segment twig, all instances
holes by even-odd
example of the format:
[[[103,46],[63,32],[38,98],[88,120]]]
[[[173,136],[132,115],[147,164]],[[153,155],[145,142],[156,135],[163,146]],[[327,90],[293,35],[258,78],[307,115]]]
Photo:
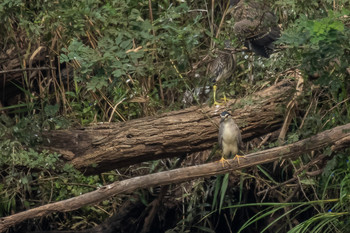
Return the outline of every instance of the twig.
[[[321,118],[321,120],[330,112],[341,104],[344,103],[350,99],[350,97],[338,103],[334,106],[328,110],[326,112]]]
[[[286,203],[289,203],[290,201],[296,194],[300,188],[299,186],[297,187],[296,187],[291,195],[282,202]]]
[[[227,1],[227,4],[224,12],[219,25],[217,32],[215,36],[215,38],[218,38],[220,32],[220,28],[221,29],[224,22],[224,20],[230,5],[230,1]]]
[[[126,98],[122,98],[113,108],[112,106],[112,112],[108,121],[110,123],[112,120],[112,118],[115,112],[117,113],[119,117],[122,117],[120,118],[124,121],[126,121],[125,119],[117,110],[118,105],[122,103]]]
[[[299,129],[302,129],[303,125],[304,125],[305,121],[306,120],[309,113],[314,103],[314,99],[312,99],[310,104],[305,114],[299,127]]]
[[[206,12],[207,14],[208,10],[204,9],[194,9],[192,10],[187,11],[190,12]]]
[[[304,80],[300,73],[297,69],[293,75],[293,76],[298,78],[298,82],[296,86],[296,92],[293,97],[291,101],[287,104],[287,114],[286,116],[278,138],[278,140],[281,145],[284,143],[285,137],[287,133],[290,123],[291,123],[294,111],[297,104],[297,98],[302,94],[303,90],[303,86]]]
[[[268,133],[270,134],[267,134],[258,146],[257,148],[261,148],[261,146],[265,144],[270,137],[271,137],[272,133]]]
[[[210,26],[212,35],[214,35],[214,8],[215,0],[212,0],[211,3],[211,19]],[[215,47],[215,41],[211,40],[211,44],[210,47],[211,49]]]

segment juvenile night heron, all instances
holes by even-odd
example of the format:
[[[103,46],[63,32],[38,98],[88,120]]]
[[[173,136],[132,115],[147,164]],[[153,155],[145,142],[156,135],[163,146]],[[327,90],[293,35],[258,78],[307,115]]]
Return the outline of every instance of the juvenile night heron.
[[[271,12],[269,7],[261,0],[231,0],[230,3],[229,13],[234,17],[235,23],[233,27],[234,31],[238,38],[244,41],[245,46],[256,54],[264,57],[268,58],[273,51],[274,47],[273,42],[277,40],[280,36],[280,29],[277,23],[277,19],[275,15]]]
[[[230,41],[226,40],[225,43],[225,47],[224,51],[218,51],[218,54],[216,58],[209,64],[208,68],[208,72],[210,80],[213,82],[213,94],[214,104],[216,105],[221,104],[216,101],[216,98],[217,84],[222,82],[232,75],[236,65],[235,60],[234,53],[233,55],[229,49],[230,47],[231,49]],[[224,100],[226,101],[226,96],[224,96]]]
[[[225,111],[220,114],[221,119],[220,123],[218,139],[220,147],[221,147],[223,152],[222,157],[220,161],[224,167],[224,162],[226,161],[225,157],[228,158],[233,155],[234,155],[238,162],[239,162],[239,157],[242,157],[238,155],[237,154],[240,148],[242,148],[243,144],[241,136],[241,133],[238,126],[237,125],[234,121],[231,115],[226,111]]]

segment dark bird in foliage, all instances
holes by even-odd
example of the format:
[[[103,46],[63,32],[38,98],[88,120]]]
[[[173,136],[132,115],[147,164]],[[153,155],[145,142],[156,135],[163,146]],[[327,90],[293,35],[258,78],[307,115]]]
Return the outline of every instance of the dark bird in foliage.
[[[268,58],[273,51],[274,47],[273,43],[280,37],[280,29],[277,23],[277,17],[271,12],[269,7],[261,0],[230,0],[230,5],[229,12],[233,17],[235,21],[233,28],[235,33],[239,39],[243,40],[246,47],[253,52],[258,55]]]
[[[185,91],[183,96],[182,101],[184,107],[187,107],[194,103],[198,101],[200,103],[207,99],[208,97],[207,95],[209,94],[211,90],[211,86],[206,86],[202,87],[196,87],[192,89],[188,90]]]
[[[220,114],[221,119],[220,123],[218,139],[220,147],[221,147],[223,152],[222,157],[220,161],[224,167],[225,158],[229,158],[231,156],[235,155],[235,159],[236,157],[239,163],[239,157],[242,157],[238,155],[237,154],[240,148],[242,148],[243,144],[240,130],[236,123],[234,121],[231,115],[226,111],[225,111]]]
[[[230,45],[230,41],[226,40],[228,41],[225,41],[225,47],[224,51],[218,51],[218,54],[216,58],[209,64],[208,68],[208,72],[210,80],[213,82],[213,92],[214,104],[221,104],[216,101],[216,96],[217,84],[222,82],[232,75],[236,65],[235,60],[234,54],[228,49],[232,47]],[[226,102],[226,97],[225,100]]]

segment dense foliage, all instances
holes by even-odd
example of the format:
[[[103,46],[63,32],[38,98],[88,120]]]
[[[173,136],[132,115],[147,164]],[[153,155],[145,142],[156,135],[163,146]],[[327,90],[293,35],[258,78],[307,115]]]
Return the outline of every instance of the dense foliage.
[[[57,129],[103,121],[118,122],[178,109],[187,106],[184,102],[184,93],[212,84],[206,74],[206,67],[211,58],[215,57],[215,49],[222,47],[227,38],[236,49],[242,46],[232,32],[233,20],[227,16],[223,18],[227,3],[223,1],[151,1],[132,1],[128,0],[46,1],[3,0],[0,4],[0,40],[1,54],[14,50],[22,69],[39,46],[45,46],[47,59],[37,66],[56,67],[49,72],[42,71],[30,78],[30,73],[22,71],[21,84],[15,84],[20,91],[20,98],[0,110],[0,175],[0,217],[10,215],[33,207],[79,195],[119,179],[162,170],[167,166],[158,161],[145,163],[131,171],[126,169],[93,176],[86,176],[63,162],[59,154],[36,150],[36,146],[42,141],[40,134],[43,130]],[[349,149],[335,154],[327,149],[306,154],[293,161],[285,161],[282,168],[274,172],[264,166],[235,174],[220,176],[215,179],[193,181],[190,186],[185,184],[177,185],[183,190],[182,203],[176,214],[176,223],[163,228],[169,232],[253,232],[259,231],[292,232],[343,232],[350,227],[350,176]],[[286,143],[290,143],[328,129],[350,122],[350,35],[349,2],[345,0],[329,0],[311,1],[295,0],[285,1],[269,1],[271,9],[278,17],[283,34],[278,43],[277,51],[268,60],[242,52],[237,53],[237,67],[229,84],[221,89],[231,96],[242,97],[273,84],[276,80],[293,78],[289,71],[300,72],[305,80],[303,93],[298,100],[298,110],[289,128]],[[119,196],[102,203],[65,214],[58,213],[39,220],[32,220],[12,230],[25,229],[31,230],[52,229],[85,229],[99,224],[119,208],[125,196]],[[319,175],[314,176],[298,171],[320,154],[328,156],[328,163],[322,167]],[[287,181],[297,176],[297,183],[282,186],[268,196],[257,196],[257,192]],[[135,194],[146,204],[152,200],[147,191],[141,191]],[[271,141],[267,147],[277,146],[277,142]],[[194,105],[202,101],[195,95]]]

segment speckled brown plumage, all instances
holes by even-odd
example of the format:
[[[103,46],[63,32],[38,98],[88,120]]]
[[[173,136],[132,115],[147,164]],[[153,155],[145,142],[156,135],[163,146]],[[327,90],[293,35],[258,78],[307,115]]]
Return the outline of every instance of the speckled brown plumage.
[[[225,41],[225,49],[222,51],[217,51],[217,56],[213,61],[209,63],[208,68],[208,75],[210,79],[213,83],[213,92],[214,104],[221,104],[216,101],[216,94],[217,84],[222,82],[231,76],[235,68],[236,64],[234,54],[233,55],[229,49],[231,47],[230,45],[230,41]]]
[[[235,67],[235,60],[233,55],[229,50],[225,50],[223,51],[219,51],[217,52],[217,56],[213,61],[209,63],[208,69],[208,73],[211,80],[215,83],[220,82],[228,78],[232,73]]]
[[[280,30],[277,23],[277,18],[271,11],[268,5],[266,5],[263,1],[255,0],[256,1],[250,0],[231,0],[231,5],[229,13],[231,14],[235,21],[233,29],[238,38],[244,41],[245,45],[252,51],[258,55],[265,57],[269,57],[273,51],[274,47],[273,42],[277,40],[280,36]]]

